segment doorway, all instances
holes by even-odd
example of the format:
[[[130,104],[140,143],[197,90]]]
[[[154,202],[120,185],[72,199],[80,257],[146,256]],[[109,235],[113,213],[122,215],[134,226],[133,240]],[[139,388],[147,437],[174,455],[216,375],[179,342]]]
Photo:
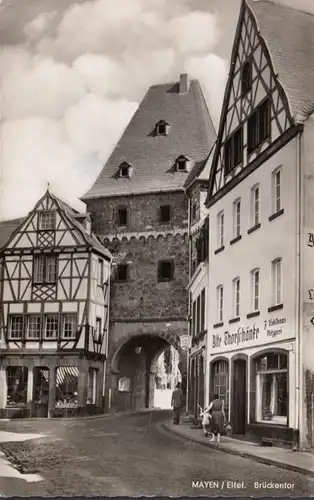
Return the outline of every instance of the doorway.
[[[32,415],[37,418],[44,418],[48,417],[49,390],[49,376],[50,372],[48,367],[34,367],[33,372],[33,410]]]
[[[245,433],[246,411],[246,403],[247,397],[246,393],[247,387],[247,364],[246,360],[238,359],[233,362],[233,388],[232,409],[233,420],[232,424],[233,434],[244,435]]]

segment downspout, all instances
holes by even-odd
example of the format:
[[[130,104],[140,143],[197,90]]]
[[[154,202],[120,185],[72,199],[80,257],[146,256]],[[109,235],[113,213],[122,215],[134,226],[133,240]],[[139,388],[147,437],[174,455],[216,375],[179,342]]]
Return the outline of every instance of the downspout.
[[[188,198],[188,277],[189,283],[191,278],[191,237],[190,233],[191,227],[190,223],[191,215],[190,217],[191,211],[191,199],[188,195],[185,189],[185,193]],[[189,374],[190,376],[189,369],[189,358],[190,350],[187,350],[187,369],[186,392],[186,413],[189,414]],[[190,294],[190,290],[188,290],[188,335],[192,336],[191,335],[191,323],[190,319],[191,307]]]
[[[297,229],[296,233],[297,239],[297,261],[296,272],[297,290],[296,313],[297,326],[296,337],[295,368],[296,390],[296,400],[295,423],[294,428],[299,431],[299,436],[295,438],[294,449],[302,449],[303,435],[303,327],[304,329],[303,320],[303,262],[302,258],[303,226],[304,211],[303,204],[304,195],[303,182],[303,170],[301,144],[303,131],[300,131],[296,138],[296,166],[297,170],[296,181],[296,197]]]

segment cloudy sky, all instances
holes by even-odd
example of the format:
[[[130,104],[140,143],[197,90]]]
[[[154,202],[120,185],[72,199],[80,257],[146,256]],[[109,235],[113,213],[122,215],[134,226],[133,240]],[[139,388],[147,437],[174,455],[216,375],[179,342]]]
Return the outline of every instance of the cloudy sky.
[[[0,59],[2,72],[1,83],[2,104],[1,109],[0,190],[0,219],[14,218],[26,214],[45,190],[49,181],[52,191],[79,208],[83,206],[77,200],[92,184],[149,86],[156,83],[176,80],[181,72],[188,72],[191,78],[199,78],[214,122],[217,127],[232,43],[239,11],[240,0],[0,0],[1,20],[0,42],[2,46]],[[306,10],[313,9],[313,0],[275,0]]]

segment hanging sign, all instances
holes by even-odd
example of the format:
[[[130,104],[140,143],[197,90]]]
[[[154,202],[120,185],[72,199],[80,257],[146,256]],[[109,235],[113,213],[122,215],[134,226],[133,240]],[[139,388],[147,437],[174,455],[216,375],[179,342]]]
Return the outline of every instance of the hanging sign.
[[[191,336],[189,335],[184,335],[180,336],[180,346],[182,350],[189,350],[191,347]]]

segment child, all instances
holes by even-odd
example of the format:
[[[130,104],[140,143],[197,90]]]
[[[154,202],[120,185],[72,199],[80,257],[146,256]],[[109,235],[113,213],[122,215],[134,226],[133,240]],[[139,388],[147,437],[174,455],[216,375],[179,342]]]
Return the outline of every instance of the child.
[[[209,413],[209,407],[208,407],[200,413],[200,415],[202,418],[202,425],[205,437],[208,437],[208,433],[210,425],[210,419],[211,417]]]

